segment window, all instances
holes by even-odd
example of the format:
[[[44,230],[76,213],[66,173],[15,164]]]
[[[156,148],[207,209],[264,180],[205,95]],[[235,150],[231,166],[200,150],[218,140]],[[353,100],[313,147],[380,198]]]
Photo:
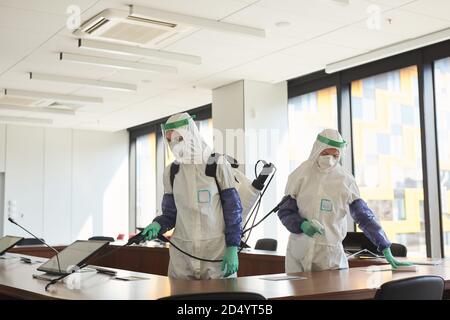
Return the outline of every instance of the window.
[[[418,84],[418,73],[416,65],[398,70],[351,82],[352,125],[353,135],[353,149],[355,177],[361,193],[361,197],[367,202],[379,219],[391,242],[401,243],[407,246],[409,256],[426,256],[426,246],[423,201],[424,197],[423,186],[421,148],[421,135]]]
[[[450,58],[435,61],[434,67],[435,83],[435,95],[438,142],[439,158],[440,178],[442,227],[444,235],[444,254],[449,257],[450,253],[450,168],[450,147],[449,143],[450,139]]]
[[[318,133],[324,129],[329,128],[338,129],[337,102],[337,92],[336,87],[330,87],[322,90],[309,93],[289,99],[288,113],[289,121],[289,148],[290,170],[292,171],[308,158],[314,142]]]
[[[138,137],[136,140],[136,227],[141,228],[147,226],[149,222],[154,218],[157,206],[156,202],[156,134],[155,132]]]

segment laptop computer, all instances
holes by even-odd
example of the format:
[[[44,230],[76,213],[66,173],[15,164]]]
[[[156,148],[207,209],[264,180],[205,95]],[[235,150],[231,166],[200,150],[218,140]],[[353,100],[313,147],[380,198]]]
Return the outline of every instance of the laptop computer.
[[[36,269],[39,271],[54,275],[68,275],[78,270],[90,258],[97,252],[107,246],[109,242],[108,241],[86,240],[77,240],[56,255],[40,266]],[[58,263],[58,258],[59,260],[59,266]]]
[[[8,236],[4,236],[4,237],[0,239],[0,255],[2,255],[11,248],[13,247],[24,238],[22,237]]]

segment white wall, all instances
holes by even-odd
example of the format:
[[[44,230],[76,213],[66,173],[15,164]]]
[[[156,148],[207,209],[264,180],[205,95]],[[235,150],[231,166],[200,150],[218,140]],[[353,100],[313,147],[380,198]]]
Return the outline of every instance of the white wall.
[[[27,226],[36,234],[52,244],[66,244],[77,239],[86,239],[93,235],[104,235],[116,237],[118,233],[128,233],[128,133],[124,131],[113,133],[6,125],[6,137],[5,216],[3,234],[25,235],[19,228],[6,221],[8,214],[7,209],[9,200],[15,200],[17,204],[17,220]]]
[[[245,136],[240,137],[243,144],[242,151],[240,147],[236,148],[239,153],[238,160],[244,163],[245,173],[250,179],[254,179],[254,165],[261,158],[276,165],[278,169],[275,177],[266,193],[258,216],[258,220],[278,203],[283,196],[289,170],[288,137],[288,113],[287,82],[275,84],[246,80],[242,80],[213,90],[213,96],[212,111],[214,128],[224,132],[228,129],[240,129],[245,130]],[[265,237],[275,238],[279,240],[279,247],[281,251],[285,249],[288,233],[279,221],[275,213],[270,218],[252,231],[249,243],[252,247],[258,239]],[[223,153],[223,149],[218,148],[216,138],[215,143],[216,151]],[[231,155],[229,147],[224,150]]]
[[[244,113],[244,81],[239,81],[228,85],[214,89],[213,92],[212,116],[215,133],[221,132],[223,137],[215,137],[214,142],[215,151],[221,153],[225,153],[232,156],[240,162],[245,164],[245,151],[244,146],[236,145],[236,148],[232,149],[228,147],[226,131],[228,129],[244,129],[245,124]],[[234,138],[229,136],[229,140]]]
[[[4,172],[5,168],[5,162],[6,144],[6,125],[2,124],[0,124],[0,172]]]
[[[13,218],[31,228],[32,232],[39,236],[43,236],[43,203],[44,173],[44,129],[35,127],[7,126],[5,186],[5,205],[8,209],[8,201],[16,201],[17,213]],[[5,234],[16,235],[14,234],[23,235],[15,226],[8,222],[4,223]],[[4,222],[7,219],[9,212],[5,210]]]
[[[52,243],[70,243],[73,238],[71,232],[71,225],[69,222],[71,218],[72,180],[72,130],[50,129],[45,129],[44,144],[44,169],[45,175],[43,197],[44,195],[43,223],[44,227],[43,234],[44,239]]]
[[[277,168],[276,174],[263,199],[258,218],[261,218],[279,202],[283,197],[289,171],[288,126],[288,113],[287,82],[282,82],[275,84],[244,80],[245,120],[245,128],[247,132],[251,132],[257,135],[257,143],[255,143],[255,138],[248,134],[246,136],[246,172],[249,177],[253,177],[254,165],[259,159],[274,163]],[[251,233],[250,244],[254,245],[257,240],[264,237],[278,239],[279,251],[284,251],[287,244],[287,239],[289,234],[279,220],[275,212],[265,221],[263,225],[256,228]]]
[[[3,230],[4,205],[4,173],[5,168],[6,140],[6,125],[2,124],[0,124],[0,233],[2,229]]]
[[[129,142],[128,133],[124,131],[116,133],[99,133],[93,134],[87,131],[73,131],[73,177],[72,220],[72,235],[73,239],[87,238],[92,234],[117,236],[118,233],[128,234],[128,146]]]

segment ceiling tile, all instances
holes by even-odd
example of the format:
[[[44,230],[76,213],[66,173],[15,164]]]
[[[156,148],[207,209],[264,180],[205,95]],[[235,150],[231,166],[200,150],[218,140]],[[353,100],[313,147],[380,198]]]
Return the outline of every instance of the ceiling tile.
[[[417,37],[429,33],[446,28],[450,27],[450,20],[444,20],[408,11],[401,9],[395,9],[382,14],[381,17],[380,32],[390,34],[394,34],[402,36],[402,39]],[[353,26],[367,29],[365,23],[359,23]]]
[[[398,34],[392,34],[388,33],[383,30],[371,30],[362,26],[358,27],[350,26],[351,27],[346,27],[323,36],[319,37],[318,40],[322,42],[350,48],[358,49],[371,50],[397,42],[405,38]],[[332,56],[332,52],[330,52],[330,56]]]
[[[33,11],[0,6],[0,28],[6,28],[15,29],[32,33],[47,34],[49,37],[65,26],[66,20],[64,16]]]
[[[368,8],[373,3],[363,0],[354,1],[350,0],[348,6],[332,0],[316,0],[312,1],[308,0],[262,0],[256,5],[278,10],[282,10],[286,12],[310,19],[315,19],[319,21],[332,21],[347,24],[359,21],[368,17]],[[389,7],[380,4],[380,7],[383,11]]]
[[[29,0],[0,0],[0,6],[15,8],[30,10],[35,11],[55,14],[62,15],[67,15],[67,8],[71,5],[75,5],[79,6],[82,11],[98,1],[98,0],[41,0],[37,1]]]
[[[439,18],[450,22],[450,1],[446,0],[419,0],[407,5],[401,8],[404,10],[414,12],[423,15],[427,15],[433,17]]]

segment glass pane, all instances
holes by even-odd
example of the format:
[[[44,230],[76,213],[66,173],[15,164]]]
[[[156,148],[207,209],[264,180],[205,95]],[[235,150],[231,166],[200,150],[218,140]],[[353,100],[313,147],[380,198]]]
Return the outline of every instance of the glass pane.
[[[136,227],[145,227],[151,222],[156,215],[156,133],[151,133],[146,135],[138,137],[136,141]]]
[[[386,73],[353,82],[351,86],[353,138],[353,146],[355,177],[361,192],[361,196],[378,217],[391,242],[400,243],[407,246],[409,256],[426,257],[425,225],[424,221],[422,164],[421,153],[421,137],[418,90],[418,75],[416,66],[406,68]]]
[[[202,136],[207,144],[212,148],[213,146],[213,128],[212,119],[205,119],[207,120],[196,121],[197,125]]]
[[[318,133],[324,129],[329,128],[338,129],[337,104],[337,92],[336,87],[331,87],[325,89],[303,95],[289,99],[288,111],[289,127],[289,148],[290,170],[292,171],[308,158]]]
[[[446,256],[450,256],[450,173],[450,147],[449,143],[450,139],[450,58],[446,58],[435,62],[435,91],[436,113],[438,137],[439,160],[440,176],[441,201],[442,213],[442,222],[444,246],[444,253]]]

